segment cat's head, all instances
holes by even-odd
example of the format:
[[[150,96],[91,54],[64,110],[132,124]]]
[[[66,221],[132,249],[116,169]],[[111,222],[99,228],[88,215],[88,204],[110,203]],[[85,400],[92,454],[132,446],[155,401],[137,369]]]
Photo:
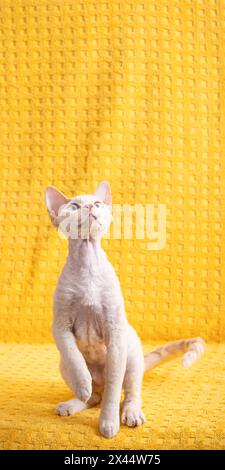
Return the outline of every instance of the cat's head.
[[[101,238],[103,234],[107,232],[112,218],[112,201],[110,187],[106,181],[102,181],[94,193],[90,195],[82,195],[69,198],[52,186],[47,187],[45,195],[45,200],[49,215],[52,222],[55,227],[59,228],[62,233],[69,238],[76,239],[76,238],[87,239],[91,238],[96,239]]]

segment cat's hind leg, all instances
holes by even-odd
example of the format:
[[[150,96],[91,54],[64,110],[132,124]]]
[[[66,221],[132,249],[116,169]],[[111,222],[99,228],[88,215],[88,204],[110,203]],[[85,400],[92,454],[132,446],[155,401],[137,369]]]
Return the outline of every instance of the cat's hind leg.
[[[122,416],[121,418],[122,424],[126,424],[127,426],[132,427],[138,426],[144,423],[145,417],[142,411],[141,406],[141,395],[142,381],[144,370],[144,360],[142,348],[139,339],[138,340],[136,346],[128,355],[126,371],[123,384],[124,392],[124,400],[122,406]]]
[[[75,397],[67,401],[59,403],[56,407],[56,414],[60,416],[68,416],[80,411],[81,411],[87,408],[88,405],[77,398]]]
[[[85,409],[91,408],[92,407],[98,404],[101,400],[101,395],[93,390],[91,398],[89,399],[87,403],[82,402],[82,401],[75,397],[67,401],[59,403],[56,408],[56,414],[57,414],[61,416],[68,416],[76,413]]]
[[[86,403],[82,401],[75,397],[71,398],[71,399],[64,402],[60,402],[56,407],[56,414],[63,416],[68,416],[76,413],[85,409],[90,408],[98,404],[101,400],[101,387],[93,381],[92,384],[92,394],[90,398]],[[62,377],[67,385],[71,388],[71,384],[69,372],[67,368],[61,360],[60,365],[60,370]]]

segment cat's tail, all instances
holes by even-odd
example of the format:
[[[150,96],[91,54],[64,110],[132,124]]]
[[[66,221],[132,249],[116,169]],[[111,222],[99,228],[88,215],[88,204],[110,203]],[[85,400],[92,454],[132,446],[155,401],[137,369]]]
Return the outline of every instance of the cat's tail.
[[[157,348],[145,356],[145,371],[153,368],[158,365],[168,361],[182,354],[183,354],[182,362],[184,367],[189,367],[202,355],[205,350],[206,346],[204,340],[200,337],[195,337],[197,338],[185,339],[176,341]]]

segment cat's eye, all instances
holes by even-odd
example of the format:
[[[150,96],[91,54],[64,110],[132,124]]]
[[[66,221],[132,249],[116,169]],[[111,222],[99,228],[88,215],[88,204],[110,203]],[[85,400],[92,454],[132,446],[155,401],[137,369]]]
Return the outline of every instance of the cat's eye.
[[[103,203],[99,201],[95,201],[94,204],[96,207],[100,207],[103,206]]]
[[[79,204],[78,204],[74,202],[70,204],[70,207],[73,209],[71,210],[76,210],[80,208]]]

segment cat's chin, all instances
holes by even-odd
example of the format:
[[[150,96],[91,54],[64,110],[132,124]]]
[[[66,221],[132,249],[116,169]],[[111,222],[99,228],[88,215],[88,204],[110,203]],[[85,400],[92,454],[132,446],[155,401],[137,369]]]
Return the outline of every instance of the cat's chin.
[[[70,238],[74,240],[92,240],[99,241],[102,237],[107,231],[110,221],[105,217],[100,217],[90,212],[86,218],[81,221],[79,221],[75,218],[73,213],[70,212],[68,220],[65,213],[60,215],[65,217],[63,220],[63,224],[59,225],[59,230],[65,238]]]
[[[94,218],[90,224],[88,229],[87,232],[83,229],[81,229],[81,225],[78,229],[78,236],[74,239],[88,241],[95,240],[99,240],[102,236],[103,235],[102,230],[102,226],[98,223],[96,219]]]

